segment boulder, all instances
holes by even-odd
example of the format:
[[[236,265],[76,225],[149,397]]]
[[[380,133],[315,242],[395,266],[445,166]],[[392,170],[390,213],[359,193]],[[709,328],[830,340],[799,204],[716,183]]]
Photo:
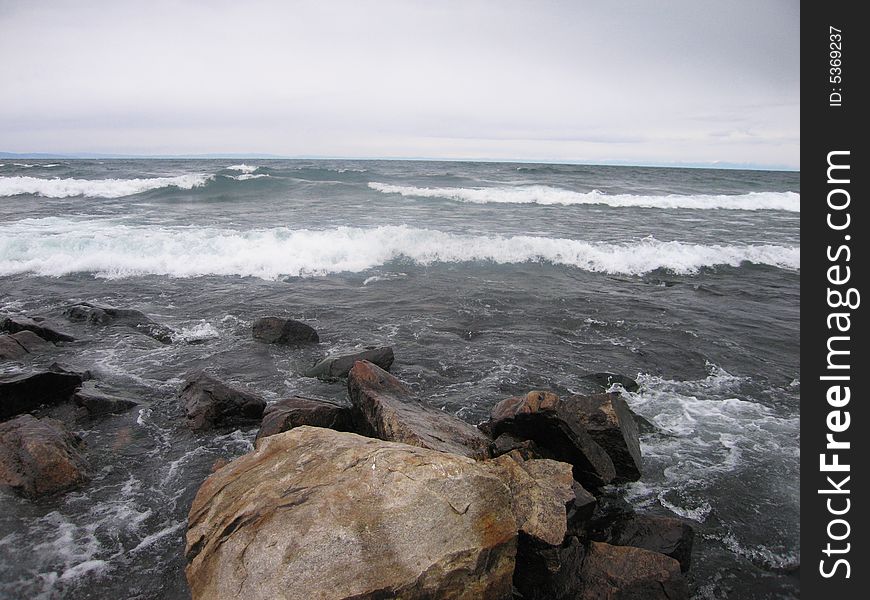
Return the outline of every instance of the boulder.
[[[28,350],[16,340],[13,336],[4,334],[5,335],[0,335],[0,360],[17,360],[23,358],[29,354]]]
[[[124,326],[135,330],[164,344],[170,344],[174,333],[172,329],[153,320],[139,310],[100,305],[83,302],[69,307],[63,312],[66,318],[74,322],[85,322],[98,325],[109,326]]]
[[[85,410],[88,416],[93,418],[110,414],[117,414],[122,413],[138,405],[136,402],[130,399],[116,396],[105,392],[86,382],[82,387],[77,390],[73,395],[73,400],[76,405]]]
[[[353,431],[353,413],[350,407],[338,405],[327,401],[300,397],[293,397],[268,405],[265,409],[260,429],[257,435],[257,440],[305,425],[320,427],[341,431]]]
[[[639,389],[639,384],[633,379],[623,375],[606,372],[600,372],[596,373],[592,373],[582,376],[581,379],[591,382],[600,387],[606,391],[614,384],[618,384],[628,392],[637,392]]]
[[[584,545],[577,536],[568,536],[563,543],[557,546],[544,545],[520,534],[513,583],[523,600],[574,600],[580,588],[579,573],[586,553]]]
[[[91,370],[81,367],[62,362],[54,362],[49,366],[48,370],[53,373],[65,374],[78,376],[84,381],[88,381],[94,379],[94,375]]]
[[[583,487],[580,483],[575,481],[573,487],[574,497],[568,504],[566,508],[568,535],[579,536],[585,538],[588,525],[592,519],[596,509],[598,502],[597,498]]]
[[[316,331],[308,325],[299,321],[276,317],[265,317],[256,320],[253,324],[252,331],[254,339],[266,343],[290,345],[320,342]]]
[[[506,484],[484,464],[461,456],[324,429],[305,426],[261,439],[256,450],[239,458],[210,476],[199,489],[189,513],[186,541],[187,577],[193,600],[302,598],[323,600],[400,598],[407,600],[446,598],[461,600],[511,599],[517,531]]]
[[[69,400],[74,391],[82,384],[82,379],[79,375],[67,373],[56,373],[48,371],[41,372],[6,375],[0,375],[0,420],[7,419],[15,415],[33,410],[45,404],[52,405]]]
[[[65,491],[74,488],[88,480],[85,461],[81,453],[82,443],[80,438],[67,430],[61,422],[50,418],[37,419],[30,415],[23,415],[0,424],[0,485],[28,498],[33,498]]]
[[[612,460],[605,451],[588,433],[576,413],[566,408],[557,395],[549,392],[533,391],[522,397],[509,398],[500,402],[493,408],[489,422],[483,426],[496,438],[504,433],[510,433],[519,438],[531,440],[551,454],[555,459],[573,465],[575,479],[587,487],[596,489],[613,481],[616,475]]]
[[[29,330],[23,330],[13,334],[6,334],[0,335],[0,359],[17,359],[22,358],[32,353],[52,347],[51,343],[45,340]]]
[[[694,538],[694,528],[677,518],[650,514],[622,514],[604,523],[600,522],[590,529],[590,539],[618,546],[632,546],[664,554],[679,561],[682,572],[688,571],[691,563],[691,554]]]
[[[0,322],[0,331],[4,331],[10,333],[17,333],[23,331],[30,331],[44,340],[52,342],[68,342],[75,341],[74,337],[60,330],[57,325],[41,317],[28,318],[28,317],[19,316],[17,317],[7,317]]]
[[[667,556],[647,550],[626,546],[615,546],[598,542],[592,542],[589,547],[580,572],[580,592],[575,596],[579,600],[685,600],[689,598],[688,586],[681,572],[679,562]]]
[[[639,480],[641,476],[642,458],[637,427],[632,414],[625,401],[616,393],[605,393],[585,396],[578,395],[561,398],[564,409],[574,412],[589,434],[609,455],[616,470],[615,483],[621,483]]]
[[[544,458],[552,458],[546,451],[537,446],[534,441],[520,438],[510,433],[503,433],[496,438],[490,445],[490,453],[494,457],[516,452],[525,460]]]
[[[346,378],[353,365],[358,361],[365,360],[389,372],[394,359],[394,354],[391,347],[373,347],[357,353],[328,357],[320,361],[301,374],[306,377],[317,377],[323,379],[331,379]]]
[[[229,386],[203,371],[190,374],[178,395],[184,401],[188,426],[195,430],[206,430],[226,425],[234,425],[239,423],[255,421],[262,417],[266,404],[263,399],[250,393]]]
[[[353,405],[357,431],[387,441],[392,441],[480,459],[489,457],[489,439],[474,427],[449,414],[423,405],[401,381],[384,370],[366,361],[358,361],[348,375],[348,392]]]

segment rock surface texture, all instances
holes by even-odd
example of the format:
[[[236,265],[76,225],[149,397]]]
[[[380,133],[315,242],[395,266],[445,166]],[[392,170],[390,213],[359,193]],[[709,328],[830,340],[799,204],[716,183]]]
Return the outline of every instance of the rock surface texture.
[[[379,347],[377,348],[369,348],[363,351],[349,354],[328,357],[320,361],[302,374],[307,377],[317,377],[323,379],[337,379],[346,377],[353,366],[358,361],[365,360],[389,372],[389,370],[394,361],[394,353],[391,347]]]
[[[293,345],[319,342],[319,337],[316,331],[310,326],[302,322],[290,319],[275,317],[266,317],[255,320],[252,327],[252,334],[254,339],[266,343],[289,345]]]
[[[92,304],[83,302],[69,307],[64,311],[64,316],[72,322],[85,322],[98,325],[111,326],[125,326],[165,344],[171,343],[174,332],[171,328],[165,326],[155,321],[139,310]]]
[[[189,375],[179,394],[179,398],[184,402],[188,426],[195,430],[205,430],[246,421],[254,421],[262,417],[266,404],[262,398],[248,392],[231,387],[205,372],[200,371]]]
[[[577,598],[581,600],[686,600],[689,596],[687,584],[680,571],[680,565],[676,560],[661,554],[642,549],[625,546],[613,546],[605,543],[591,542],[580,572],[581,590]]]
[[[15,415],[34,410],[43,405],[52,405],[69,400],[73,393],[82,383],[82,378],[79,374],[44,371],[45,372],[26,373],[0,376],[0,420],[9,418]]]
[[[332,429],[338,431],[353,431],[353,414],[350,407],[337,405],[327,401],[300,397],[291,397],[267,406],[264,413],[260,429],[257,435],[257,440],[305,425]]]
[[[70,342],[75,341],[74,337],[64,332],[55,324],[41,317],[28,318],[28,317],[19,316],[17,317],[7,317],[0,321],[0,331],[4,331],[10,333],[17,333],[23,331],[31,331],[44,340],[52,342]]]

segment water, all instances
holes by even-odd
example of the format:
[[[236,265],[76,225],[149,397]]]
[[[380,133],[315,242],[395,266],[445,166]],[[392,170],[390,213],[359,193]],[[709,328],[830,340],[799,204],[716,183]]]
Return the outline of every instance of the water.
[[[698,533],[691,583],[695,598],[796,598],[799,594],[799,374],[800,190],[798,173],[576,166],[378,161],[252,161],[210,160],[4,161],[0,169],[0,312],[55,315],[75,300],[137,308],[177,330],[175,343],[165,346],[128,330],[67,324],[80,341],[29,361],[38,367],[59,359],[94,369],[101,383],[137,399],[140,409],[96,421],[70,421],[85,439],[94,478],[84,489],[33,503],[0,492],[0,596],[56,598],[187,598],[182,556],[186,514],[194,494],[215,461],[249,451],[257,428],[201,434],[187,431],[176,393],[186,372],[206,366],[219,376],[274,400],[296,393],[346,401],[345,387],[297,376],[325,353],[387,343],[396,349],[395,372],[433,405],[475,424],[498,400],[533,389],[576,390],[580,374],[608,369],[637,377],[643,388],[626,400],[657,428],[642,437],[646,475],[623,491],[635,504],[675,512],[695,523]],[[321,333],[320,347],[292,349],[257,345],[249,336],[252,319],[274,313],[308,321]],[[12,372],[26,365],[5,362],[0,370]]]

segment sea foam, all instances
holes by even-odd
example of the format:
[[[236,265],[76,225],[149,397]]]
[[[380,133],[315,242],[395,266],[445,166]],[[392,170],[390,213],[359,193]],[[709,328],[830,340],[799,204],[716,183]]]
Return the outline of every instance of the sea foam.
[[[398,194],[408,197],[437,198],[461,202],[479,204],[499,203],[553,205],[606,205],[616,207],[633,207],[673,209],[779,210],[800,213],[800,195],[793,192],[754,192],[737,195],[649,195],[609,194],[596,190],[583,193],[555,187],[540,185],[486,187],[472,188],[446,187],[433,188],[395,185],[371,182],[367,185],[372,189],[387,194]]]
[[[0,197],[7,197],[25,194],[29,194],[52,198],[63,198],[77,196],[100,198],[117,198],[166,187],[175,187],[181,189],[190,189],[204,185],[214,177],[212,175],[196,174],[187,174],[169,177],[122,179],[104,179],[94,180],[67,178],[48,179],[24,176],[18,177],[0,177]]]
[[[184,277],[207,275],[236,275],[275,279],[285,276],[312,276],[343,272],[360,272],[400,259],[423,265],[442,263],[483,262],[506,264],[541,262],[612,274],[641,275],[660,268],[686,275],[717,265],[737,266],[749,262],[795,270],[800,268],[800,248],[772,245],[700,245],[675,241],[663,242],[650,237],[629,243],[593,243],[573,239],[527,236],[466,235],[406,226],[383,226],[372,228],[340,227],[323,230],[293,229],[284,227],[238,231],[232,229],[197,227],[130,226],[119,220],[76,220],[54,217],[39,219],[25,219],[0,227],[0,275],[27,273],[52,276],[88,271],[98,276],[112,278],[150,274]]]

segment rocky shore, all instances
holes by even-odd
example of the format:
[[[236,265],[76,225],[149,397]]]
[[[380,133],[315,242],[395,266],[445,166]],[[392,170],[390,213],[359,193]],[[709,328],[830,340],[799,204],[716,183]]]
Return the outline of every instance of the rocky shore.
[[[184,553],[190,593],[194,599],[480,599],[675,600],[689,597],[686,574],[691,565],[693,528],[675,515],[639,512],[620,498],[619,485],[642,479],[644,469],[637,429],[643,426],[617,390],[636,389],[637,383],[619,374],[591,373],[577,385],[585,393],[559,396],[549,390],[531,390],[519,397],[494,398],[490,418],[476,426],[433,407],[389,371],[397,359],[391,347],[365,347],[349,354],[327,355],[302,374],[347,386],[347,403],[295,396],[270,403],[256,394],[232,387],[206,371],[191,372],[177,393],[187,418],[177,426],[210,433],[260,423],[254,451],[216,467],[200,488],[190,508]],[[39,316],[0,318],[0,361],[21,366],[0,377],[0,486],[30,500],[88,486],[88,453],[101,450],[87,447],[71,428],[79,419],[107,419],[138,404],[102,386],[87,369],[54,363],[47,369],[31,369],[28,357],[35,353],[50,356],[54,345],[77,343],[62,324]],[[59,320],[96,327],[118,327],[168,345],[174,343],[173,330],[134,310],[79,302],[64,309]],[[260,343],[290,346],[319,344],[318,332],[305,323],[282,317],[265,317],[254,322],[251,334]]]

